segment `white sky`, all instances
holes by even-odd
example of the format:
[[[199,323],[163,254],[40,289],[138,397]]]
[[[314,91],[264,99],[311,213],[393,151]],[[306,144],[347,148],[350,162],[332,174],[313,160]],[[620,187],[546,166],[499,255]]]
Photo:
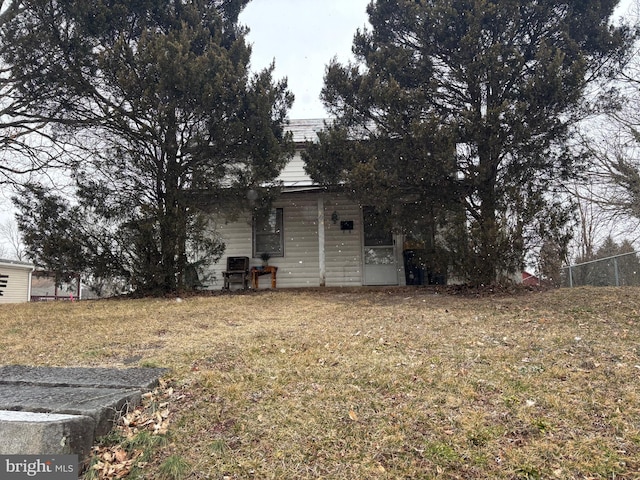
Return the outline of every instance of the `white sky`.
[[[325,118],[327,115],[319,98],[326,66],[335,55],[341,62],[345,62],[351,58],[351,48],[355,31],[369,25],[366,8],[370,0],[252,0],[247,6],[240,16],[240,23],[249,27],[248,41],[253,44],[251,66],[254,71],[267,67],[274,59],[276,68],[274,74],[276,80],[287,76],[289,89],[296,97],[289,115],[291,119]]]

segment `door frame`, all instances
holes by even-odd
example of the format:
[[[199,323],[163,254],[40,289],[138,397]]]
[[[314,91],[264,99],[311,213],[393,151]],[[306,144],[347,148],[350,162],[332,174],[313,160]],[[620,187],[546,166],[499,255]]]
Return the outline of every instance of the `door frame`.
[[[362,206],[361,211],[362,239],[361,251],[362,253],[362,286],[371,286],[400,285],[400,279],[404,273],[400,271],[402,263],[399,260],[398,245],[402,245],[401,236],[391,231],[391,244],[387,245],[366,245],[366,236],[367,222],[365,218],[366,213],[365,210],[374,207],[366,206]],[[367,263],[367,248],[392,249],[392,253],[388,258],[392,259],[392,263],[379,265]]]

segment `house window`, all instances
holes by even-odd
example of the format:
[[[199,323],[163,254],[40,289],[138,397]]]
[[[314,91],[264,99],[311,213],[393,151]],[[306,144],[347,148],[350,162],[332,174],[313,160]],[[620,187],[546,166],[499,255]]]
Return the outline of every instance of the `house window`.
[[[280,257],[284,256],[283,218],[283,208],[275,208],[262,215],[254,217],[253,228],[253,254],[254,258],[259,257],[262,253],[267,253],[273,257]]]

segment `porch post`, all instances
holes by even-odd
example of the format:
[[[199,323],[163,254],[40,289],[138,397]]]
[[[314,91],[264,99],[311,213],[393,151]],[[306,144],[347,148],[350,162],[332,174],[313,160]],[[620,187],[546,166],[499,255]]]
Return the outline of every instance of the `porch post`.
[[[326,286],[326,273],[325,264],[326,260],[325,255],[325,229],[324,200],[321,196],[317,201],[318,215],[318,240],[319,262],[319,283],[321,287]]]

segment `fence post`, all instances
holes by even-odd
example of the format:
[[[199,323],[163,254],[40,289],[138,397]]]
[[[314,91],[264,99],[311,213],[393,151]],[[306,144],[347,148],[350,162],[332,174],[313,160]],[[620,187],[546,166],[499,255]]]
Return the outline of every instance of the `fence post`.
[[[570,264],[568,268],[569,270],[569,285],[571,289],[573,286],[572,272],[572,268]]]
[[[617,287],[620,286],[619,283],[619,276],[618,267],[617,258],[614,257],[614,272],[616,285]]]

